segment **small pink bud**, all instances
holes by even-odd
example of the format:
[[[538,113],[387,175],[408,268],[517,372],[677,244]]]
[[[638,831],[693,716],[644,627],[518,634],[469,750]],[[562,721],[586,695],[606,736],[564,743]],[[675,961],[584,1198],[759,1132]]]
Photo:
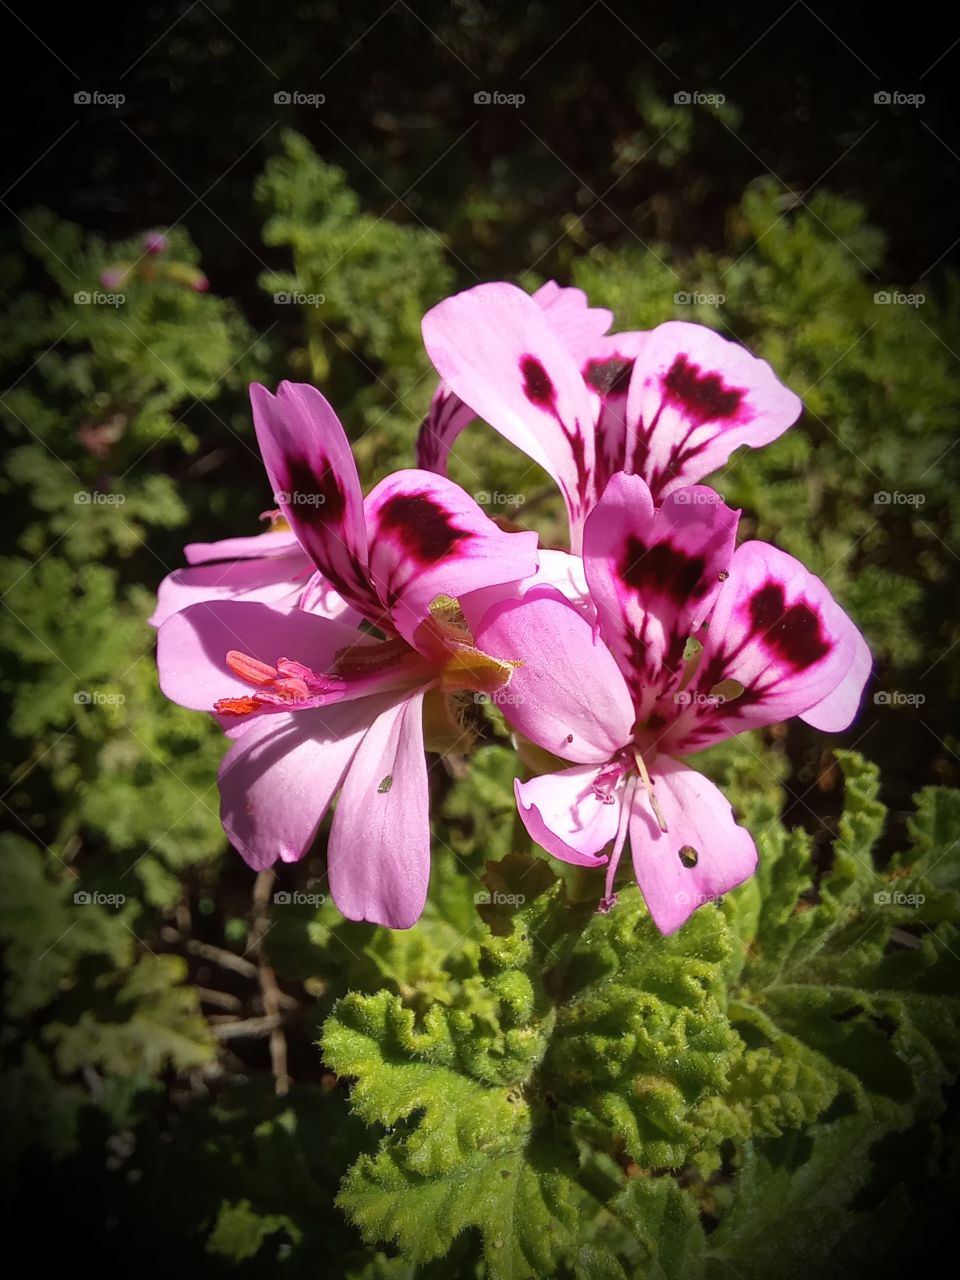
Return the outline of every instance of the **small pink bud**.
[[[152,254],[157,254],[165,252],[169,246],[168,238],[161,232],[156,230],[152,230],[145,233],[142,241],[145,251]]]

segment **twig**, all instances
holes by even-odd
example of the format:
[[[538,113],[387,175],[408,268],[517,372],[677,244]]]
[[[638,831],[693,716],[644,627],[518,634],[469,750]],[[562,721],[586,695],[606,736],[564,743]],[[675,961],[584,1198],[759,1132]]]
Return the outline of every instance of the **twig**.
[[[218,1023],[213,1020],[208,1020],[213,1033],[218,1039],[225,1040],[240,1038],[261,1038],[267,1035],[272,1037],[279,1025],[279,1015],[267,1015],[267,1016],[223,1023]]]
[[[232,1012],[238,1012],[242,1007],[242,1002],[237,996],[214,989],[197,986],[195,989],[202,1003],[228,1010]]]

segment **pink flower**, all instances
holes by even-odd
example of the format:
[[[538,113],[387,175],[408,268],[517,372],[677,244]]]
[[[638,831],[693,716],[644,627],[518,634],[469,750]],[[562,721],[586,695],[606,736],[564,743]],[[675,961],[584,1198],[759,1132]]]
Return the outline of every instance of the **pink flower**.
[[[425,348],[443,380],[427,422],[441,443],[433,449],[431,468],[444,471],[450,443],[475,415],[482,418],[547,471],[557,483],[568,510],[572,551],[580,552],[584,523],[611,475],[623,471],[644,477],[657,503],[678,487],[692,484],[725,463],[739,445],[761,446],[777,438],[796,420],[802,407],[798,398],[778,382],[768,364],[704,326],[669,321],[648,332],[604,336],[598,320],[609,313],[588,310],[583,294],[558,306],[567,323],[560,328],[555,312],[511,284],[482,284],[439,303],[423,319]],[[580,328],[570,323],[575,313],[580,315]]]
[[[451,481],[423,471],[402,471],[385,479],[364,500],[349,443],[330,405],[312,386],[282,383],[275,397],[258,385],[251,390],[257,434],[271,484],[284,517],[323,578],[380,636],[300,608],[233,599],[198,603],[165,619],[158,633],[158,662],[163,692],[181,705],[218,714],[235,740],[220,770],[223,827],[247,862],[256,869],[305,856],[334,794],[340,793],[328,845],[328,873],[332,895],[343,915],[400,928],[410,927],[420,915],[428,886],[430,837],[423,718],[425,697],[443,698],[461,688],[491,693],[510,681],[515,666],[478,650],[460,612],[458,597],[534,574],[538,563],[534,533],[505,534]]]
[[[820,581],[789,555],[759,541],[734,548],[738,516],[704,485],[673,489],[657,510],[647,483],[638,476],[615,475],[584,527],[584,568],[597,613],[594,624],[551,587],[533,586],[522,599],[505,600],[476,621],[473,634],[485,652],[521,659],[501,709],[528,739],[572,764],[567,769],[515,784],[521,816],[531,836],[557,858],[580,865],[608,867],[602,910],[614,905],[613,879],[628,835],[636,876],[655,923],[664,934],[676,930],[696,907],[741,883],[754,871],[757,855],[751,834],[735,822],[730,805],[711,782],[679,759],[738,733],[798,715],[829,732],[847,727],[857,710],[872,661],[864,639]]]
[[[149,621],[157,627],[173,614],[201,602],[226,599],[251,601],[290,608],[300,604],[311,612],[349,623],[357,623],[360,615],[346,604],[315,569],[313,561],[285,520],[274,520],[272,530],[258,535],[225,539],[212,543],[192,543],[183,548],[189,567],[172,572],[160,583],[156,608]]]
[[[495,308],[516,305],[518,296],[536,303],[551,329],[580,367],[599,347],[613,319],[612,311],[591,307],[583,290],[561,287],[550,280],[529,296],[507,285],[508,292],[491,293],[481,299],[481,305]],[[429,411],[420,429],[416,443],[416,459],[418,467],[445,475],[451,447],[459,435],[477,416],[442,380],[432,398]],[[496,322],[496,309],[492,318]]]
[[[143,234],[142,244],[145,251],[151,254],[160,254],[166,251],[169,246],[169,242],[166,236],[163,232],[156,230],[151,230]]]
[[[132,267],[112,267],[102,271],[100,277],[100,282],[105,289],[112,291],[116,290],[123,286],[131,272]]]

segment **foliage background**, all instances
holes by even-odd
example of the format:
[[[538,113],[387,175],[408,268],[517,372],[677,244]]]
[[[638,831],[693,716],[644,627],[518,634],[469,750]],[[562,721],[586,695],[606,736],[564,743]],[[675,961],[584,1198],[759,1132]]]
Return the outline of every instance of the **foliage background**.
[[[7,1199],[38,1260],[90,1258],[118,1274],[413,1276],[731,1277],[891,1274],[934,1253],[956,1189],[958,754],[958,322],[952,220],[959,166],[950,95],[953,38],[921,9],[910,32],[860,6],[838,16],[799,2],[778,15],[593,5],[303,3],[288,11],[204,0],[178,7],[19,14],[8,118],[24,121],[6,155],[8,228],[0,254],[6,455],[0,629],[8,729],[3,746],[3,1160]],[[246,383],[295,376],[323,385],[351,432],[366,483],[408,460],[433,383],[419,341],[419,315],[437,299],[480,278],[579,283],[625,327],[696,317],[762,352],[806,403],[802,423],[764,452],[737,459],[716,482],[753,528],[819,571],[868,633],[878,664],[861,719],[837,741],[795,725],[712,753],[709,764],[762,844],[762,874],[666,944],[655,938],[634,893],[607,919],[589,917],[594,887],[539,861],[512,824],[513,757],[495,718],[478,716],[479,749],[452,771],[431,770],[437,850],[429,910],[417,930],[399,936],[342,922],[333,908],[275,904],[276,891],[323,892],[323,854],[256,882],[222,840],[213,781],[222,746],[213,726],[159,697],[148,618],[157,581],[180,563],[182,542],[254,531],[270,497],[252,443]],[[522,519],[559,538],[560,513],[541,477],[477,425],[457,448],[453,471],[468,490],[523,494]],[[208,274],[206,295],[175,279],[128,282],[122,308],[76,304],[108,265],[137,259],[142,231],[172,226],[170,259]],[[501,912],[474,900],[495,889],[524,895],[522,910]],[[275,103],[277,91],[326,94],[322,108]],[[875,92],[924,93],[922,107],[875,104]],[[79,90],[124,94],[122,106],[73,104]],[[525,94],[522,107],[476,104],[477,91]],[[676,104],[677,91],[725,94],[722,106]],[[276,305],[277,292],[323,295],[321,306]],[[876,293],[922,293],[923,305],[877,304]],[[896,908],[874,897],[892,889],[925,902]],[[676,301],[693,293],[725,296],[719,307]],[[875,493],[896,491],[924,501],[876,503]]]

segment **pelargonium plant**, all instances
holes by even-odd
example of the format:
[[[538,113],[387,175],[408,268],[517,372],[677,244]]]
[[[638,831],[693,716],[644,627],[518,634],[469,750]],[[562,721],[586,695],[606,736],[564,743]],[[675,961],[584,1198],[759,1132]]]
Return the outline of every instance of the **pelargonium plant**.
[[[549,754],[557,768],[515,783],[519,813],[532,839],[563,862],[606,869],[598,909],[615,910],[617,867],[629,838],[636,877],[656,926],[671,933],[699,906],[743,882],[757,865],[755,843],[720,792],[685,759],[726,737],[798,715],[827,732],[852,722],[871,666],[867,644],[822,583],[790,556],[760,541],[735,546],[739,515],[702,481],[741,445],[762,446],[788,430],[802,406],[762,360],[700,325],[669,322],[647,333],[608,334],[611,313],[590,307],[583,293],[550,284],[531,297],[509,284],[483,284],[440,303],[424,317],[424,342],[441,378],[415,447],[418,468],[389,475],[364,498],[347,434],[319,390],[298,384],[251,388],[255,428],[276,507],[269,532],[186,548],[189,565],[162,583],[155,615],[161,686],[174,702],[216,716],[230,741],[219,775],[224,829],[249,865],[258,870],[304,858],[335,799],[326,866],[331,892],[343,915],[396,928],[413,926],[427,898],[430,858],[427,749],[444,752],[470,739],[457,703],[464,693],[482,693],[499,702],[518,736]],[[559,486],[569,515],[571,553],[540,547],[536,531],[503,531],[445,474],[450,445],[475,417],[485,421],[547,470]]]

